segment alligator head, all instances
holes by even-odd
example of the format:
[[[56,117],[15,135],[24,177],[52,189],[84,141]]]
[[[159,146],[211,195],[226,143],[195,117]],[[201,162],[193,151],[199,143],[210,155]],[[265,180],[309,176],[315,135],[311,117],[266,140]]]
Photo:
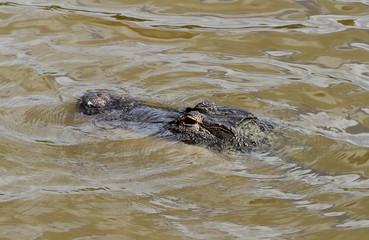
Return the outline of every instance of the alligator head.
[[[208,147],[215,150],[232,150],[246,152],[255,149],[261,149],[270,143],[273,135],[274,126],[269,122],[260,119],[248,111],[228,106],[218,106],[212,101],[205,101],[198,103],[195,107],[191,107],[184,109],[173,109],[150,106],[134,100],[130,100],[107,93],[87,93],[78,101],[78,108],[83,114],[90,115],[96,120],[112,125],[142,132],[149,135],[159,136],[174,140]]]

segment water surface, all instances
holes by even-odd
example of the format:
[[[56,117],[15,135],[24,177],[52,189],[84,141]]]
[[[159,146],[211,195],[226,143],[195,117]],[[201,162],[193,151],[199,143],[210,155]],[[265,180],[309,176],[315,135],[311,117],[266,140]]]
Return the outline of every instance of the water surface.
[[[260,0],[118,1],[67,0],[59,1],[46,0],[20,1],[0,1],[0,238],[5,239],[343,239],[366,239],[369,233],[369,24],[367,1],[324,0],[320,1]],[[222,154],[200,147],[165,141],[122,129],[108,129],[95,125],[75,112],[75,101],[86,92],[103,90],[130,96],[162,107],[187,107],[205,99],[212,99],[220,105],[230,105],[249,110],[286,126],[292,134],[279,148],[266,153],[236,154]]]

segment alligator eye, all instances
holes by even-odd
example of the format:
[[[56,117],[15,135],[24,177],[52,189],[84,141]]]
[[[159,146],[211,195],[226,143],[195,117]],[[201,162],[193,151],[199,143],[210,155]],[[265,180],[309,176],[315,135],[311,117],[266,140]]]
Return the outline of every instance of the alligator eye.
[[[197,123],[198,122],[194,119],[188,116],[185,117],[181,120],[187,125],[193,125]]]

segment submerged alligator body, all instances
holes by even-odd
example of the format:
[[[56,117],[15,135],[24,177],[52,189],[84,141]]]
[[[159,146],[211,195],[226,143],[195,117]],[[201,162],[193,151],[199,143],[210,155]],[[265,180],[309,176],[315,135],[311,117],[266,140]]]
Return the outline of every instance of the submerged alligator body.
[[[130,130],[181,142],[203,146],[219,151],[227,150],[243,152],[247,152],[255,150],[260,151],[267,150],[279,135],[274,124],[268,121],[259,118],[250,112],[240,109],[228,106],[217,106],[213,101],[204,101],[199,103],[194,107],[175,109],[151,106],[135,100],[125,98],[104,92],[86,93],[78,102],[77,107],[80,112],[95,121],[109,126],[126,128]]]

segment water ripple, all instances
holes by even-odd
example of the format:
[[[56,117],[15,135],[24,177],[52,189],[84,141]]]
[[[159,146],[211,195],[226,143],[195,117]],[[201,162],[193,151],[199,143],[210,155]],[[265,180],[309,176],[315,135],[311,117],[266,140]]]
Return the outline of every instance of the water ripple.
[[[0,90],[1,94],[0,109],[0,200],[3,225],[0,230],[10,238],[59,238],[69,234],[83,238],[140,239],[144,238],[243,239],[294,239],[309,238],[324,239],[328,236],[344,238],[367,236],[367,204],[369,184],[368,151],[368,110],[369,71],[366,57],[369,49],[367,42],[368,22],[366,1],[228,1],[216,0],[194,1],[138,1],[40,0],[24,1],[0,1]],[[236,106],[273,119],[286,134],[286,140],[266,154],[252,153],[243,155],[216,153],[200,147],[166,141],[115,128],[105,128],[86,119],[76,112],[75,103],[82,94],[91,91],[110,91],[162,106],[188,107],[204,99],[213,99],[220,104]]]
[[[186,16],[186,15],[178,16],[180,15],[161,14],[148,10],[147,7],[141,6],[118,10],[107,7],[105,12],[99,11],[91,7],[78,4],[78,6],[70,3],[62,3],[56,2],[53,6],[49,1],[43,4],[38,1],[33,4],[26,5],[22,2],[13,1],[12,3],[8,2],[6,6],[30,6],[47,10],[66,12],[77,12],[80,14],[93,15],[106,18],[109,14],[111,19],[116,20],[133,22],[140,27],[167,27],[171,29],[178,28],[185,30],[191,29],[191,31],[216,31],[220,30],[227,32],[226,30],[232,31],[232,34],[238,34],[263,30],[281,32],[300,32],[312,34],[324,34],[342,31],[350,28],[365,29],[369,29],[368,19],[366,15],[361,16],[359,15],[317,15],[309,16],[309,19],[301,21],[274,18],[268,19],[264,16],[259,18],[255,17],[228,17],[225,15],[220,16],[206,15],[202,13],[198,16],[194,14]],[[346,24],[347,21],[352,21],[352,24]]]

